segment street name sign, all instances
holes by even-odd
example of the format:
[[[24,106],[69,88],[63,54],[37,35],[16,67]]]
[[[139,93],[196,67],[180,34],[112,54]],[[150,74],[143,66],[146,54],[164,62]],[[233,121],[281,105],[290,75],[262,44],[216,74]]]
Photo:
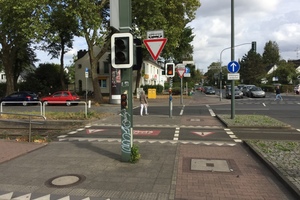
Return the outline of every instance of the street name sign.
[[[227,76],[227,80],[240,80],[240,74],[238,73],[228,73]]]

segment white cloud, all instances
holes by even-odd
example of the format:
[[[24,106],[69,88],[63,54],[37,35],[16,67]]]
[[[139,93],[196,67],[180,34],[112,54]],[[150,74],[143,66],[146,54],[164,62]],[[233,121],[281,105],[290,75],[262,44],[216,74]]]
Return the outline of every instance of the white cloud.
[[[286,1],[282,0],[262,1],[264,0],[236,0],[234,3],[234,37],[234,41],[235,45],[257,41],[257,52],[262,54],[265,44],[269,41],[275,41],[279,46],[282,59],[297,59],[297,55],[294,49],[300,48],[300,25],[299,19],[300,15],[298,9],[300,6],[300,2],[297,0]],[[196,19],[189,25],[194,29],[195,37],[193,42],[194,50],[194,60],[197,67],[206,72],[208,67],[212,62],[218,62],[220,59],[220,54],[223,49],[231,46],[231,0],[201,0],[201,6],[197,11]],[[241,59],[250,49],[252,45],[248,45],[240,46],[235,48],[235,60]],[[231,54],[230,50],[222,52],[222,63],[225,64],[231,61]]]

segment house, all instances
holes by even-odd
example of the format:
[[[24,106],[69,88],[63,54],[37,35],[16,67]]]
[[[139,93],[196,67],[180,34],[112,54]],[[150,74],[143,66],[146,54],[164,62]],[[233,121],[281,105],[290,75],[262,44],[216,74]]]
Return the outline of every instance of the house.
[[[85,50],[81,50],[77,52],[77,59],[75,62],[75,91],[79,93],[86,91],[93,91],[93,87],[92,82],[90,71],[90,65],[88,52]],[[115,83],[116,77],[116,73],[114,73],[115,69],[111,65],[108,60],[110,52],[106,52],[103,56],[98,62],[97,67],[97,72],[100,88],[101,86],[101,91],[103,95],[112,95],[112,89],[111,85]],[[150,60],[144,60],[142,64],[142,76],[140,82],[139,87],[143,85],[161,85],[163,86],[166,79],[165,75],[162,75],[163,70],[162,68],[163,64]],[[137,74],[137,71],[133,70],[132,82],[133,91],[135,91]],[[100,51],[100,47],[94,47],[94,51],[96,54]],[[111,82],[113,73],[114,80]],[[121,80],[118,77],[117,80]]]

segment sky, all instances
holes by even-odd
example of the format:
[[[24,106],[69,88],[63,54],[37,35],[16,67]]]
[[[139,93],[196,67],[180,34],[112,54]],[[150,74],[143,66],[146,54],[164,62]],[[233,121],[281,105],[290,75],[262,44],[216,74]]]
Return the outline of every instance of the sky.
[[[299,13],[300,4],[300,0],[234,0],[234,44],[239,47],[235,47],[235,60],[241,59],[250,50],[252,41],[256,41],[257,45],[257,53],[263,54],[265,44],[269,41],[278,43],[281,59],[287,60],[300,59],[300,11]],[[189,25],[193,30],[195,37],[192,43],[194,50],[193,56],[196,67],[205,73],[208,67],[214,62],[220,62],[220,56],[223,65],[228,64],[231,60],[231,0],[200,0],[201,6],[196,13],[196,17]],[[76,38],[74,42],[73,49],[65,55],[65,66],[70,65],[73,57],[80,49],[87,49],[86,41],[82,38]],[[38,59],[40,59],[39,63],[59,63],[59,59],[53,59],[44,52],[37,52]],[[237,45],[244,44],[240,46]]]

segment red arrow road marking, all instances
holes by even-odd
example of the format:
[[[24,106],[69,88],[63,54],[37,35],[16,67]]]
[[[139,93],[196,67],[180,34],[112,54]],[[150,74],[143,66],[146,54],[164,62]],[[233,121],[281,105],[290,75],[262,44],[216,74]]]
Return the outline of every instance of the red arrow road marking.
[[[154,136],[158,135],[161,131],[157,130],[134,130],[133,133],[133,135],[139,135],[148,136],[146,135],[150,136]]]
[[[86,133],[89,134],[96,133],[97,132],[101,132],[105,130],[106,129],[86,129]]]
[[[192,132],[192,133],[202,137],[204,137],[208,135],[215,133],[213,132]]]

